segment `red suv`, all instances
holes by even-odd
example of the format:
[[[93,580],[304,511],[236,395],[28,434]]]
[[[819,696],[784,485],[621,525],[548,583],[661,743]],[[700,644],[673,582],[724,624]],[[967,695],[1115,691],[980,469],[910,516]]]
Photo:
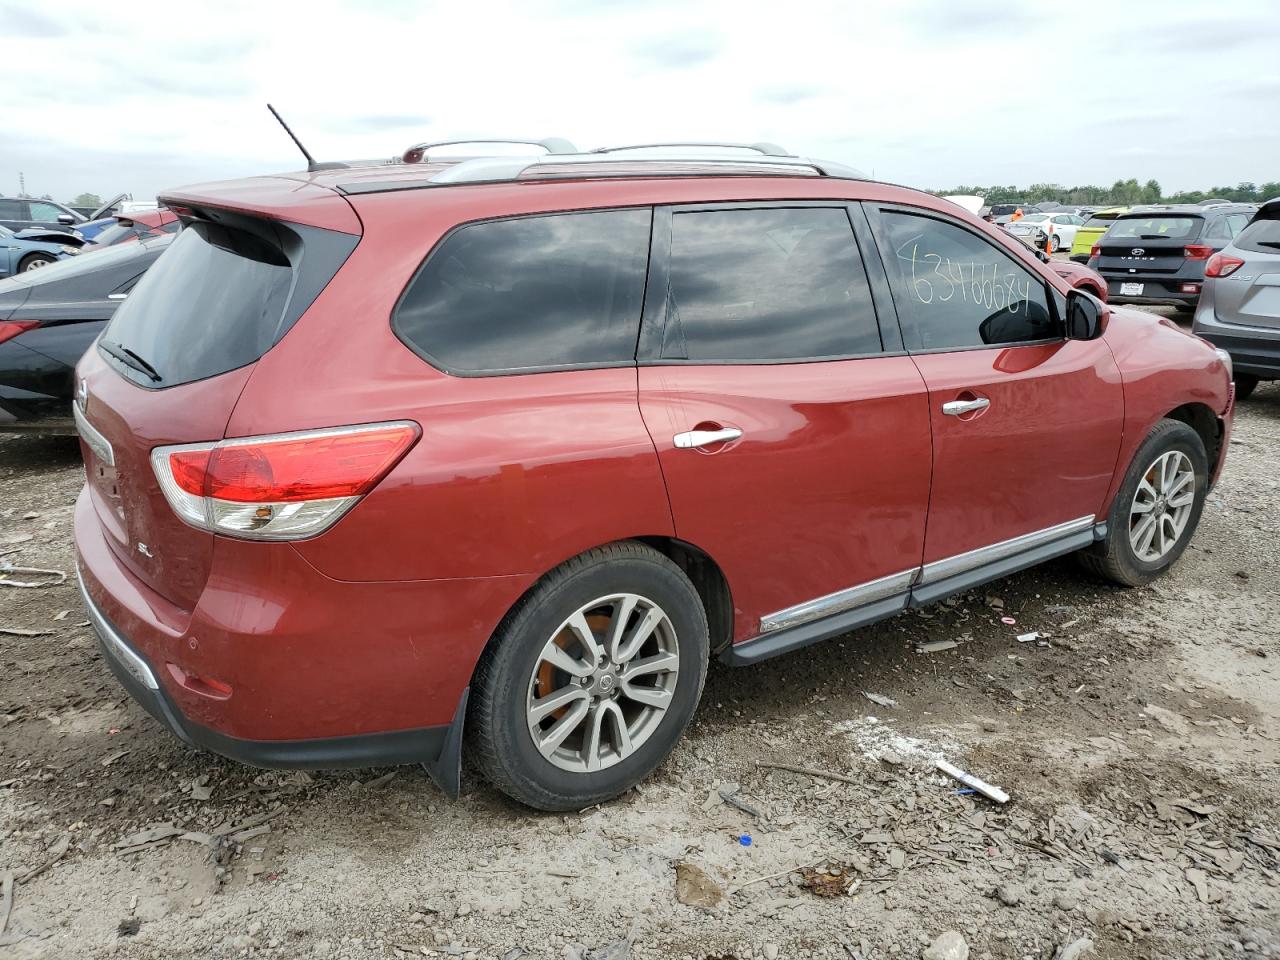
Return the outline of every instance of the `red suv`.
[[[427,144],[400,162],[344,166],[174,190],[162,198],[185,225],[80,363],[76,413],[89,477],[76,507],[75,534],[84,599],[116,677],[184,741],[255,765],[299,768],[423,762],[443,788],[456,795],[462,747],[493,784],[535,808],[578,809],[624,791],[662,763],[697,708],[709,657],[749,665],[1070,552],[1119,584],[1147,583],[1184,551],[1228,446],[1233,397],[1229,358],[1162,318],[1108,307],[1069,285],[1024,245],[940,199],[762,145],[736,150],[623,148],[581,155],[553,140],[546,156],[437,159]]]

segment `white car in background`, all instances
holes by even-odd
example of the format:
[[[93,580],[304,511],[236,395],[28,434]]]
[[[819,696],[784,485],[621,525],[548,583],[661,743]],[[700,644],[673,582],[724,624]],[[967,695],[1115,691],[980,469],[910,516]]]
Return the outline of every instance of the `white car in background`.
[[[1051,212],[1047,213],[1029,213],[1008,226],[1012,227],[1017,224],[1033,224],[1042,229],[1049,238],[1047,252],[1052,253],[1064,248],[1070,249],[1078,228],[1084,224],[1084,219],[1074,214],[1062,212]]]

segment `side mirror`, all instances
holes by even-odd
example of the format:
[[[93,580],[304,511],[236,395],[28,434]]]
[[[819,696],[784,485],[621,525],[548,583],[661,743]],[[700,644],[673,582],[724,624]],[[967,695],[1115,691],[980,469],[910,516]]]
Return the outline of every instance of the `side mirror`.
[[[1073,289],[1068,294],[1066,312],[1066,338],[1073,340],[1095,340],[1104,332],[1103,308],[1099,301],[1081,290]]]
[[[74,217],[71,214],[63,213],[58,215],[56,219],[59,224],[68,225],[73,225],[76,221]]]

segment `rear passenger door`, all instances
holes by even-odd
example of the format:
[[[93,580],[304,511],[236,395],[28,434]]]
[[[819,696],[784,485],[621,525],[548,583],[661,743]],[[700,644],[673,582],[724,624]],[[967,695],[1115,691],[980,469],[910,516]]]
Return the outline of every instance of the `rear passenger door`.
[[[676,536],[705,550],[722,568],[733,598],[736,640],[781,630],[842,612],[901,607],[922,553],[931,454],[927,406],[921,377],[892,330],[888,343],[882,340],[873,292],[850,217],[855,216],[870,243],[861,209],[855,205],[757,204],[665,207],[657,210],[638,361],[640,410],[656,446],[670,498]],[[878,295],[888,297],[881,273]]]
[[[925,603],[965,586],[964,578],[988,579],[1000,573],[993,566],[1024,550],[1072,539],[1088,542],[1116,468],[1124,409],[1119,370],[1105,342],[1065,340],[1061,318],[1066,302],[1036,271],[991,239],[944,215],[915,208],[868,205],[893,293],[904,342],[926,382],[935,453],[922,581],[914,595]]]

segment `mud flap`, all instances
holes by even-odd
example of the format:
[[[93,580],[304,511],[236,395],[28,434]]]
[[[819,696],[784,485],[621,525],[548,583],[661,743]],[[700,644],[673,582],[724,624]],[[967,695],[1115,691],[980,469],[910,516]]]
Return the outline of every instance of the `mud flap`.
[[[446,733],[440,754],[436,760],[422,763],[428,774],[438,787],[452,799],[457,799],[460,792],[461,760],[461,750],[464,724],[469,695],[469,686],[463,692],[458,704],[452,721]]]

